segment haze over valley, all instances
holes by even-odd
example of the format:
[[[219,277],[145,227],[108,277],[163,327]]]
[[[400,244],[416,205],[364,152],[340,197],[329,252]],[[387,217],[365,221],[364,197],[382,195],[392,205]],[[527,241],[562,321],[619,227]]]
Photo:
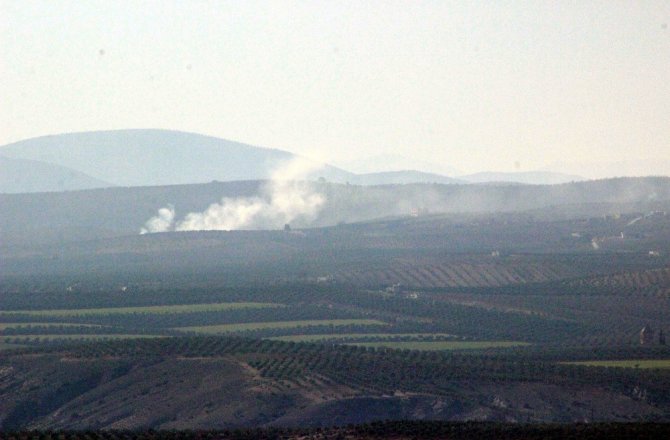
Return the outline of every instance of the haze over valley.
[[[285,162],[301,157],[286,151],[260,147],[196,134],[163,130],[143,130],[137,129],[53,135],[21,141],[0,147],[0,156],[8,159],[33,161],[33,167],[41,166],[43,175],[33,173],[30,183],[24,176],[23,181],[6,175],[0,191],[7,193],[58,191],[97,188],[103,186],[147,186],[268,179]],[[585,179],[583,177],[550,172],[482,173],[457,177],[444,175],[413,169],[396,169],[390,164],[378,163],[377,172],[355,173],[309,158],[302,158],[312,164],[312,170],[297,177],[308,180],[326,179],[333,182],[366,185],[417,183],[470,183],[505,182],[534,184],[561,183]],[[48,187],[49,178],[60,179],[61,183]],[[79,179],[73,179],[71,172],[79,173]],[[14,162],[12,168],[17,169],[22,163]]]
[[[670,435],[670,2],[659,0],[636,2],[290,1],[32,1],[0,0],[0,440],[204,440],[461,440],[668,439]]]

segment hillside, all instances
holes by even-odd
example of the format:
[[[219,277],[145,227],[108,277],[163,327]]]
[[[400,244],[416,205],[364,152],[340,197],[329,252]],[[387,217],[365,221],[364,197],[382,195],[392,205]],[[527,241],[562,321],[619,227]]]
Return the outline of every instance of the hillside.
[[[624,178],[544,186],[523,185],[519,186],[414,184],[377,186],[342,185],[324,182],[309,183],[307,194],[320,196],[324,201],[312,218],[296,218],[291,227],[317,227],[372,220],[386,217],[450,213],[492,213],[549,209],[556,218],[567,218],[584,212],[595,215],[635,212],[658,209],[664,211],[663,202],[670,200],[670,178]],[[264,182],[248,181],[190,185],[180,185],[153,187],[111,188],[62,193],[18,194],[0,195],[0,234],[3,246],[41,244],[107,238],[138,234],[147,220],[156,215],[158,209],[170,204],[174,206],[175,216],[178,221],[191,212],[202,212],[223,198],[240,201],[248,201],[261,194]],[[269,229],[282,229],[285,222],[276,221]]]
[[[265,184],[259,181],[11,195],[1,196],[2,232],[0,287],[0,430],[29,429],[230,429],[261,426],[304,427],[366,423],[376,420],[426,420],[512,422],[668,421],[670,412],[670,352],[661,334],[670,328],[670,228],[668,179],[619,179],[552,186],[408,185],[370,187],[315,183],[312,190],[325,195],[328,201],[310,229],[195,231],[140,234],[134,225],[170,197],[179,208],[188,202],[207,204],[211,197],[251,197]],[[314,227],[320,222],[333,222],[342,211],[350,216],[371,216],[369,221]],[[446,210],[441,213],[421,211],[378,218],[385,213],[403,212],[421,202]],[[656,332],[641,346],[640,329],[647,325]],[[513,212],[521,207],[535,207],[531,211]]]
[[[4,156],[0,184],[0,193],[49,192],[117,186],[154,186],[269,179],[284,164],[300,157],[286,151],[260,147],[199,134],[155,129],[122,130],[73,133],[39,137],[0,146],[0,156]],[[553,184],[584,180],[579,176],[549,172],[481,173],[455,178],[436,173],[398,168],[398,158],[381,158],[375,164],[376,172],[356,174],[340,168],[303,159],[311,167],[299,176],[309,180],[325,179],[330,182],[360,185],[379,185],[425,183],[438,183],[442,184],[503,182],[533,184]],[[410,167],[413,161],[405,160],[404,167]],[[426,164],[415,163],[429,169],[434,168]]]
[[[52,228],[39,227],[40,217],[31,221],[29,215],[20,219],[27,224],[3,224],[4,239],[0,251],[5,276],[15,273],[59,273],[88,272],[92,266],[99,273],[123,270],[139,274],[164,270],[205,272],[213,270],[233,284],[258,283],[326,276],[332,280],[367,287],[391,285],[395,283],[423,288],[496,287],[522,282],[541,282],[563,279],[586,273],[608,273],[624,264],[610,256],[611,252],[629,253],[634,268],[657,267],[667,261],[666,249],[670,246],[670,216],[661,213],[670,209],[670,201],[554,207],[523,213],[512,212],[431,214],[397,217],[324,227],[292,230],[188,231],[140,235],[125,218],[126,223],[78,224],[68,227],[67,222],[76,220],[65,207],[55,214]],[[545,255],[575,254],[575,256],[546,262]],[[531,260],[499,256],[533,253]],[[39,207],[46,204],[42,198],[36,201],[34,215],[39,217]],[[648,256],[649,251],[661,251],[655,259]],[[119,210],[119,206],[111,205],[106,210]],[[659,215],[643,216],[659,210]],[[491,257],[493,250],[499,253],[498,257]],[[86,215],[96,216],[93,209]],[[581,217],[586,212],[593,217]],[[477,254],[470,260],[468,254]]]
[[[355,175],[350,183],[361,185],[378,185],[399,184],[422,183],[433,183],[448,184],[467,183],[460,179],[453,178],[438,174],[411,170],[400,170],[398,171],[392,171],[372,173],[362,174]]]
[[[111,187],[111,184],[66,167],[33,160],[17,159],[12,159],[0,156],[0,193],[23,193],[69,191],[85,189]]]
[[[653,419],[667,422],[668,398],[662,394],[668,375],[655,374],[638,380],[656,400],[635,398],[625,389],[637,380],[623,372],[611,373],[621,385],[608,384],[608,377],[591,375],[591,384],[584,384],[574,375],[586,372],[584,367],[568,366],[552,367],[541,362],[523,363],[504,356],[494,357],[451,354],[369,350],[364,347],[335,347],[233,338],[173,338],[87,344],[28,355],[0,356],[3,387],[0,391],[0,429],[13,429],[217,429],[263,426],[327,426],[395,419],[465,420],[555,422],[560,421]]]
[[[545,171],[532,171],[530,172],[511,172],[507,173],[499,172],[484,172],[460,176],[457,178],[470,183],[491,183],[502,182],[526,184],[544,185],[559,184],[586,180],[581,176],[555,172]]]
[[[556,163],[544,168],[543,171],[549,171],[558,173],[575,174],[583,176],[587,178],[594,179],[604,178],[608,176],[629,176],[670,175],[670,159],[661,156],[654,159],[644,159],[620,161],[610,161],[606,159],[597,162],[575,163],[574,162]]]
[[[0,154],[10,158],[40,161],[73,169],[119,186],[167,185],[210,182],[214,180],[225,181],[267,179],[278,164],[296,157],[285,151],[258,147],[222,139],[190,133],[164,130],[137,129],[125,130],[74,133],[40,137],[22,141],[0,147]],[[330,180],[345,182],[351,173],[326,165],[318,174]]]

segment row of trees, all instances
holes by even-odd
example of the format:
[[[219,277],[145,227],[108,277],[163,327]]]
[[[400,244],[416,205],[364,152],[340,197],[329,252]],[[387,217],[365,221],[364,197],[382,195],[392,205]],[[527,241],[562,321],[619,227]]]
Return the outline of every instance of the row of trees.
[[[658,439],[670,437],[670,424],[656,423],[604,423],[582,424],[546,424],[524,425],[486,422],[399,421],[383,421],[339,427],[319,428],[284,428],[278,427],[213,431],[200,430],[196,431],[120,431],[116,430],[96,431],[44,431],[0,432],[0,440],[298,440],[347,440],[355,439],[368,440],[394,438],[398,440],[423,439],[478,440],[492,438],[500,440],[551,440],[578,439],[586,440],[637,439]]]
[[[644,389],[650,401],[658,403],[670,402],[670,371],[591,367],[561,363],[549,356],[514,355],[503,352],[475,353],[429,352],[363,347],[297,343],[230,337],[185,337],[175,338],[93,342],[65,347],[52,346],[50,350],[76,357],[98,358],[107,356],[125,358],[151,358],[232,356],[252,366],[268,377],[291,380],[302,380],[314,377],[324,377],[334,382],[384,393],[392,393],[396,390],[433,393],[448,393],[455,381],[516,382],[537,382],[561,384],[584,384],[602,386],[631,395],[635,388]]]

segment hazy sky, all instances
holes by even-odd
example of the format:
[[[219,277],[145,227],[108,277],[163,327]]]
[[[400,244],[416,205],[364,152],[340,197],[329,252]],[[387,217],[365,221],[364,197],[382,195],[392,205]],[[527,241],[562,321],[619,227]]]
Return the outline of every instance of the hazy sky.
[[[468,172],[484,170],[529,170],[560,162],[641,159],[670,159],[670,1],[533,1],[529,2],[483,1],[302,1],[66,1],[0,0],[0,144],[46,134],[116,128],[164,128],[191,131],[290,151],[338,163],[383,154],[395,154]]]

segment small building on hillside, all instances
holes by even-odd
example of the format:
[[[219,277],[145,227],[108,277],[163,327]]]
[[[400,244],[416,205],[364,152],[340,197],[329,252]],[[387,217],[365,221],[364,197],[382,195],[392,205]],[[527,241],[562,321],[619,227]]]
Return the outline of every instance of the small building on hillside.
[[[400,283],[395,283],[390,286],[389,286],[385,289],[386,293],[397,294],[402,293],[404,290],[404,286]]]
[[[650,345],[653,343],[654,333],[653,329],[647,324],[641,329],[640,334],[640,344],[643,345]]]

